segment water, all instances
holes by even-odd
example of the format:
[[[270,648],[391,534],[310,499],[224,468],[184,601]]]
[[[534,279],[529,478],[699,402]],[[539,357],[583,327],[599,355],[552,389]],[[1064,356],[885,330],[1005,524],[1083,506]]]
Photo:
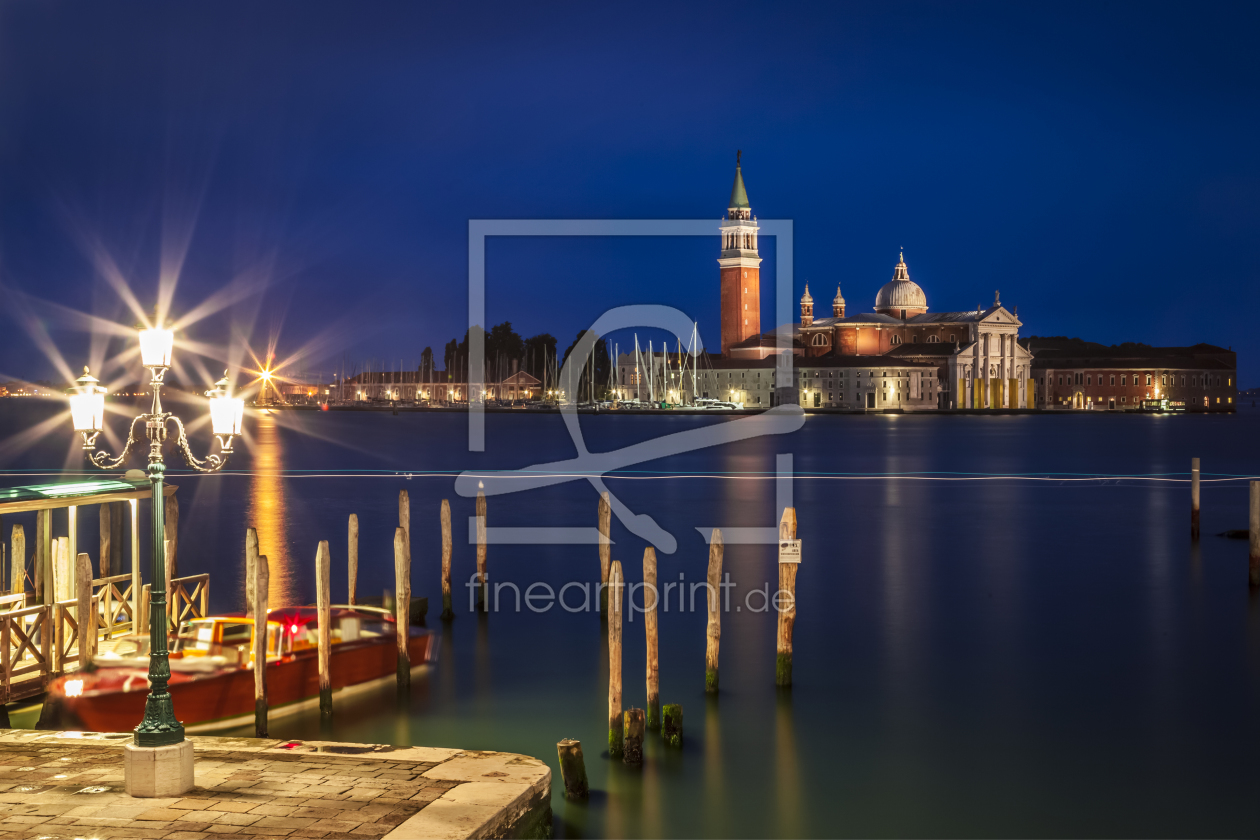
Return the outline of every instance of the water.
[[[1202,543],[1191,545],[1186,483],[800,478],[793,488],[806,555],[800,571],[794,688],[774,688],[775,616],[743,608],[722,617],[721,694],[712,700],[703,693],[704,610],[661,614],[661,701],[684,704],[685,749],[668,751],[650,734],[642,771],[606,760],[606,651],[597,613],[515,611],[510,594],[488,618],[470,614],[466,583],[474,568],[474,549],[460,540],[474,503],[454,494],[452,477],[365,476],[370,470],[510,469],[574,454],[558,416],[488,415],[485,454],[469,454],[464,415],[327,413],[258,417],[231,467],[259,475],[171,476],[181,489],[180,574],[211,572],[213,610],[240,609],[244,527],[254,523],[273,568],[273,603],[311,603],[316,542],[332,543],[334,598],[345,592],[346,516],[357,511],[361,525],[360,593],[378,593],[392,584],[392,537],[399,488],[412,496],[414,593],[431,597],[430,626],[441,633],[438,661],[400,702],[392,687],[342,702],[328,728],[313,714],[276,720],[272,735],[517,751],[545,759],[556,773],[553,798],[557,836],[1255,836],[1260,828],[1255,792],[1260,786],[1260,600],[1247,589],[1247,543],[1211,535],[1247,524],[1245,483],[1205,484]],[[1185,479],[1191,456],[1202,456],[1205,473],[1260,475],[1260,411],[1233,416],[811,417],[794,436],[754,440],[635,467],[672,473],[771,471],[776,453],[791,452],[800,473],[931,473],[1160,475]],[[679,539],[675,555],[659,555],[661,582],[703,580],[708,551],[695,526],[773,525],[776,515],[772,480],[641,477],[609,483],[633,511],[649,513]],[[490,546],[491,580],[519,584],[598,580],[597,550],[586,546]],[[491,526],[594,526],[597,497],[588,483],[490,498]],[[710,417],[583,417],[590,446],[600,450],[716,421]],[[769,547],[727,546],[733,608],[777,574]],[[1,449],[5,470],[79,466],[67,424],[36,445]],[[455,622],[439,623],[438,504],[450,497],[455,525]],[[567,736],[582,739],[593,791],[589,803],[569,804],[561,796],[554,742]],[[644,706],[642,616],[625,625],[625,706]],[[8,400],[0,408],[0,439],[51,415],[50,406]],[[614,555],[637,582],[644,544],[614,521]],[[82,515],[81,547],[95,545],[95,515]],[[10,475],[10,485],[41,480]]]

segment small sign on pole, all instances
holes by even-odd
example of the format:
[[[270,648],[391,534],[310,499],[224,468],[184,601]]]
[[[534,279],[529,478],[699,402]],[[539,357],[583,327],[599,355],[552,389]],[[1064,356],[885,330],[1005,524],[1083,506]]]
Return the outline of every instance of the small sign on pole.
[[[778,562],[781,564],[799,564],[801,561],[801,539],[792,539],[790,540],[780,540]]]

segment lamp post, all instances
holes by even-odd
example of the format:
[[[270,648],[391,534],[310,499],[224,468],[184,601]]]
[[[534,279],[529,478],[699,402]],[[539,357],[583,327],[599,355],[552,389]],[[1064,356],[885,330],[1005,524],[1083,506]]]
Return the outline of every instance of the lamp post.
[[[173,332],[169,329],[151,328],[138,331],[142,365],[150,371],[152,394],[151,410],[132,419],[125,447],[116,458],[96,448],[96,441],[103,428],[105,390],[85,368],[69,399],[74,429],[82,435],[85,455],[94,466],[108,471],[122,466],[139,440],[136,429],[142,422],[149,445],[147,472],[152,490],[152,516],[150,628],[149,690],[143,719],[133,732],[135,748],[162,748],[184,743],[184,727],[175,717],[168,685],[170,674],[167,645],[163,488],[164,470],[162,448],[167,439],[167,425],[173,422],[178,432],[176,443],[185,461],[195,470],[211,473],[222,469],[232,451],[232,439],[242,431],[244,400],[230,396],[227,374],[208,392],[211,423],[220,451],[202,460],[192,454],[182,420],[162,408],[160,394],[165,374],[172,362]],[[191,777],[191,751],[188,751],[188,770]],[[133,795],[164,795],[155,793],[133,793]]]

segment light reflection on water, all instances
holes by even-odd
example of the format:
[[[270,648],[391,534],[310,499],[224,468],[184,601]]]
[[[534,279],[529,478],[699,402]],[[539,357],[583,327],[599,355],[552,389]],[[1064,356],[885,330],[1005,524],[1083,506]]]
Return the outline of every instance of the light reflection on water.
[[[254,427],[251,453],[253,466],[248,493],[247,522],[258,531],[259,553],[267,557],[269,575],[268,602],[271,609],[298,604],[296,583],[287,548],[289,524],[285,486],[281,473],[285,463],[282,440],[273,414],[259,413]]]

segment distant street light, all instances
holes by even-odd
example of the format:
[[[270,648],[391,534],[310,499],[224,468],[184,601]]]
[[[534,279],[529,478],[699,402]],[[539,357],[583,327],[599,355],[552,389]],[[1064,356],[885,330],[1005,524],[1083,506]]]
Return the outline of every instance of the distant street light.
[[[232,439],[242,431],[244,400],[230,396],[227,374],[208,392],[211,426],[221,451],[202,460],[192,455],[182,420],[161,407],[160,393],[165,373],[172,363],[173,331],[155,328],[138,331],[142,365],[151,372],[152,410],[133,419],[124,449],[117,458],[96,449],[96,440],[103,429],[105,388],[85,369],[69,398],[74,429],[83,436],[83,449],[90,463],[103,470],[113,470],[123,465],[138,441],[135,427],[142,422],[149,447],[147,470],[152,489],[152,515],[150,627],[149,690],[144,717],[134,731],[135,746],[153,748],[184,742],[184,727],[176,720],[167,686],[170,678],[167,644],[163,484],[164,468],[162,447],[167,438],[167,423],[174,423],[178,431],[176,443],[189,466],[204,473],[221,470],[232,452]]]

